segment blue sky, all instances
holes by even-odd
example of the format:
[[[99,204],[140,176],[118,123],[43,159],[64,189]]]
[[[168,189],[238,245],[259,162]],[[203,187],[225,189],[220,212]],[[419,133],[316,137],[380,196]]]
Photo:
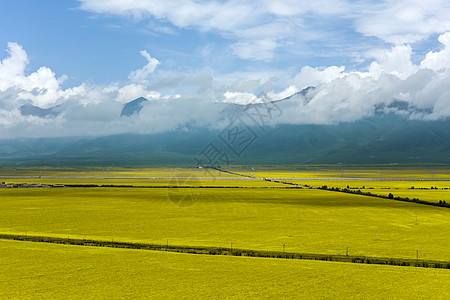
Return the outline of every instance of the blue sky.
[[[312,85],[324,91],[311,96],[315,99],[309,107],[296,107],[297,114],[282,122],[307,122],[316,123],[350,121],[373,113],[373,104],[401,99],[419,107],[447,109],[444,87],[440,94],[430,96],[424,91],[440,84],[436,80],[450,68],[446,31],[450,31],[450,2],[442,0],[365,1],[331,0],[306,1],[302,0],[257,1],[239,0],[207,1],[179,0],[168,1],[138,0],[121,1],[117,0],[42,1],[18,0],[0,2],[0,122],[6,132],[20,129],[26,136],[30,122],[49,129],[50,135],[65,135],[76,134],[55,127],[70,123],[70,113],[64,113],[56,120],[36,120],[20,115],[20,106],[29,103],[44,108],[60,105],[64,107],[84,107],[89,122],[95,122],[95,111],[90,105],[99,109],[99,122],[106,119],[113,121],[115,112],[107,117],[101,115],[103,104],[120,109],[120,105],[142,95],[155,102],[200,101],[246,103],[258,100],[259,93],[264,90],[270,99],[279,99]],[[348,118],[341,119],[323,113],[335,113],[341,103],[358,107]],[[415,88],[414,77],[424,77],[422,91]],[[366,100],[375,90],[383,92],[367,106]],[[389,87],[386,82],[397,82],[396,87]],[[176,121],[171,128],[182,125]],[[344,94],[350,87],[353,93]]]
[[[236,33],[223,31],[217,28],[205,29],[195,25],[177,26],[167,19],[160,19],[151,16],[138,18],[128,15],[113,14],[105,10],[97,12],[83,10],[81,1],[66,1],[48,0],[44,1],[21,0],[2,2],[0,13],[0,44],[4,50],[8,42],[16,42],[24,47],[30,57],[29,71],[45,66],[49,67],[58,75],[65,74],[69,76],[64,85],[68,86],[88,81],[104,84],[113,81],[126,81],[129,72],[141,66],[145,61],[138,52],[145,49],[162,63],[161,68],[181,71],[185,70],[194,71],[210,68],[221,73],[230,73],[236,71],[255,71],[271,69],[275,75],[280,72],[294,74],[306,65],[313,66],[344,65],[353,69],[366,67],[367,63],[362,63],[354,60],[363,52],[374,47],[385,47],[387,43],[374,37],[366,37],[354,30],[351,20],[316,15],[309,13],[302,18],[308,42],[297,42],[302,38],[302,32],[289,33],[282,37],[279,48],[267,57],[256,54],[247,56],[236,54],[233,48],[237,42],[247,42],[254,43],[253,35],[259,37],[258,33],[250,34],[245,40],[235,37]],[[269,16],[261,16],[263,20],[256,22],[256,26],[270,25],[277,21]],[[244,31],[252,28],[243,26],[229,31]]]

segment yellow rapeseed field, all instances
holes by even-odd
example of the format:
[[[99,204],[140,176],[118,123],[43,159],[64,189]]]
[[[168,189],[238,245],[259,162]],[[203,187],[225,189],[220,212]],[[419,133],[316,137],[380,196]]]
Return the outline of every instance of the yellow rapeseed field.
[[[297,190],[275,189],[224,189],[218,188],[193,190],[196,196],[194,203],[182,203],[180,208],[178,193],[191,193],[190,189],[169,189],[162,188],[150,189],[128,188],[63,188],[59,189],[0,189],[0,210],[2,214],[0,221],[0,232],[7,233],[67,237],[79,237],[123,241],[142,241],[159,244],[229,247],[249,249],[282,251],[283,243],[287,252],[345,254],[348,247],[350,255],[361,255],[387,257],[416,258],[417,250],[421,259],[450,260],[450,211],[444,208],[327,191],[305,189]]]
[[[395,196],[406,198],[407,197],[411,199],[416,198],[430,202],[436,202],[443,201],[450,202],[450,181],[432,181],[428,180],[418,181],[406,181],[402,180],[390,181],[381,181],[371,180],[373,181],[344,179],[345,180],[322,180],[286,180],[289,182],[316,187],[328,186],[327,187],[349,188],[353,190],[360,190],[363,192],[369,192],[373,194],[387,196],[391,193]]]
[[[37,298],[54,299],[87,298],[94,299],[140,298],[173,299],[185,298],[192,299],[231,298],[235,299],[264,298],[334,299],[448,299],[450,295],[448,287],[450,272],[445,269],[433,269],[297,260],[254,258],[181,254],[175,253],[139,250],[60,245],[11,241],[0,241],[0,299]]]

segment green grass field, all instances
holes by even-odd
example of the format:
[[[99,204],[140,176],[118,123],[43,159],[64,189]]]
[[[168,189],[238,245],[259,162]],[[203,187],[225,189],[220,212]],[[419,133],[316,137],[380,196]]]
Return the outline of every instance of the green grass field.
[[[343,299],[447,299],[450,295],[447,283],[450,279],[450,270],[386,266],[314,261],[180,254],[176,253],[138,250],[59,245],[11,241],[0,241],[0,266],[3,270],[0,274],[0,297],[9,299],[26,298],[136,298],[236,298],[241,299],[256,298]]]

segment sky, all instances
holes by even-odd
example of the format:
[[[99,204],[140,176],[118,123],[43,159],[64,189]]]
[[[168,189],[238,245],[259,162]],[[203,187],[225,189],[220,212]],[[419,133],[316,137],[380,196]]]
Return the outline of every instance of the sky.
[[[450,2],[442,0],[364,1],[325,0],[307,1],[299,0],[257,1],[235,0],[211,1],[176,0],[170,1],[136,0],[42,0],[1,0],[0,8],[0,138],[54,136],[103,135],[123,133],[151,133],[197,127],[221,127],[228,117],[223,113],[226,103],[244,104],[282,99],[310,86],[316,87],[305,97],[297,97],[284,105],[284,114],[275,122],[290,124],[328,124],[354,121],[374,114],[376,106],[394,110],[389,104],[398,101],[408,102],[409,111],[393,111],[414,119],[432,120],[449,117],[450,110]],[[142,96],[151,101],[139,114],[132,117],[119,117],[123,104]],[[20,107],[27,104],[45,108],[58,107],[58,115],[40,117],[21,114]]]

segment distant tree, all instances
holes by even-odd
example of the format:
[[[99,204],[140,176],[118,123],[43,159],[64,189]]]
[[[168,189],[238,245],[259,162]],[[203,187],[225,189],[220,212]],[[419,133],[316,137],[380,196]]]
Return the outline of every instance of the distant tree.
[[[394,199],[394,195],[391,193],[389,193],[388,198],[390,199]]]

